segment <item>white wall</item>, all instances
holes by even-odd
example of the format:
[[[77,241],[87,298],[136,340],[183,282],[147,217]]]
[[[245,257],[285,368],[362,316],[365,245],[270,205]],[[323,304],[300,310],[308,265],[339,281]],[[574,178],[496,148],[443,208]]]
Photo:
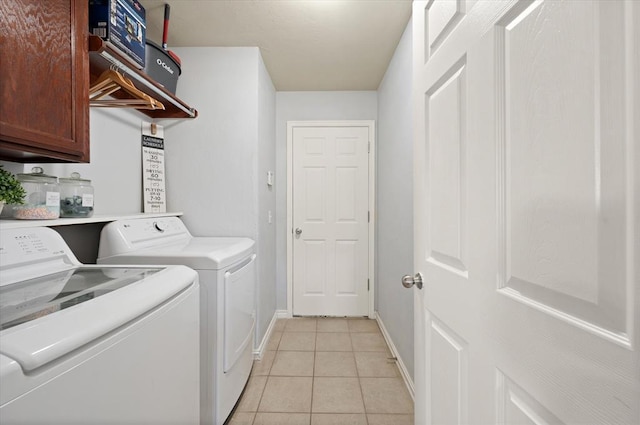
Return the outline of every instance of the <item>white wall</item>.
[[[277,293],[277,303],[278,309],[287,310],[286,238],[289,233],[286,227],[287,223],[287,205],[286,201],[287,191],[287,138],[286,131],[287,121],[314,120],[375,120],[377,115],[377,93],[373,91],[361,91],[355,92],[338,91],[334,92],[277,92],[276,97],[276,187],[277,231],[276,244],[277,266],[276,271]]]
[[[30,172],[33,166],[41,166],[47,174],[68,178],[72,172],[79,172],[83,178],[91,179],[94,190],[94,214],[121,214],[138,213],[142,211],[142,205],[141,122],[148,118],[138,111],[125,109],[107,109],[91,108],[90,113],[90,164],[67,164],[57,163],[35,164],[24,164],[24,172]]]
[[[31,171],[32,166],[41,166],[47,174],[59,177],[68,177],[73,172],[79,172],[83,178],[90,179],[94,188],[95,214],[127,214],[142,212],[142,170],[141,159],[140,134],[141,122],[147,118],[138,111],[123,109],[105,109],[91,108],[90,113],[90,164],[68,164],[56,163],[34,164],[23,164],[4,162],[6,169],[14,173]],[[53,229],[61,233],[79,260],[85,263],[95,263],[97,256],[100,232],[102,224],[87,225],[78,226],[60,226]],[[10,217],[10,210],[2,213],[2,217]]]
[[[172,49],[180,56],[183,65],[181,78],[178,82],[177,95],[197,109],[199,114],[195,120],[167,121],[166,130],[165,157],[167,178],[168,208],[174,211],[183,211],[185,224],[195,236],[245,236],[255,239],[257,235],[258,208],[256,203],[258,111],[258,87],[257,68],[259,53],[258,48],[217,48],[195,47]]]
[[[128,109],[107,109],[91,108],[90,113],[90,164],[65,164],[61,163],[27,164],[4,162],[5,168],[13,173],[30,172],[33,166],[41,166],[47,174],[59,177],[67,177],[73,172],[79,172],[83,177],[91,180],[94,188],[95,214],[112,215],[138,213],[143,209],[142,186],[141,143],[141,122],[149,118],[137,111]],[[100,232],[104,224],[85,224],[85,225],[53,227],[61,234],[79,260],[84,263],[95,263],[97,256]],[[10,217],[10,211],[6,209],[2,212],[2,217]]]
[[[401,39],[378,91],[377,190],[376,288],[377,310],[411,376],[413,376],[414,355],[413,350],[413,291],[405,289],[400,282],[401,276],[413,273],[413,198],[412,169],[413,154],[412,109],[412,46],[410,21]]]
[[[24,165],[20,163],[8,162],[9,161],[0,160],[0,165],[7,171],[15,175],[15,174],[24,172]]]
[[[266,172],[275,170],[275,90],[258,49],[254,47],[224,48],[193,47],[189,48],[175,48],[183,63],[182,76],[178,83],[177,95],[198,109],[199,116],[194,120],[181,121],[165,127],[166,138],[172,142],[165,144],[167,173],[168,206],[170,210],[184,212],[183,221],[195,236],[244,236],[256,240],[258,283],[258,313],[256,342],[260,343],[276,310],[275,283],[275,223],[268,223],[268,211],[275,212],[275,188],[266,185]]]
[[[259,56],[258,67],[258,135],[257,139],[258,151],[258,238],[259,243],[258,248],[259,267],[258,290],[258,328],[256,332],[256,347],[260,342],[260,338],[265,334],[276,309],[276,254],[275,250],[276,234],[275,214],[276,210],[276,187],[267,185],[267,171],[275,172],[275,147],[276,143],[275,132],[275,116],[276,94],[275,89],[261,56]]]

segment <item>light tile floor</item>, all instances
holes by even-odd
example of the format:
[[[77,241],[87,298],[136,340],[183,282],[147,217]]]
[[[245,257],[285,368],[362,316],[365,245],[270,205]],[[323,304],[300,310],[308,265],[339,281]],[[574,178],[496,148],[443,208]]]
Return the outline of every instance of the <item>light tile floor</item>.
[[[233,425],[413,425],[413,403],[379,328],[374,320],[363,319],[321,318],[278,319],[262,360],[254,363],[251,376],[243,394],[227,424]]]

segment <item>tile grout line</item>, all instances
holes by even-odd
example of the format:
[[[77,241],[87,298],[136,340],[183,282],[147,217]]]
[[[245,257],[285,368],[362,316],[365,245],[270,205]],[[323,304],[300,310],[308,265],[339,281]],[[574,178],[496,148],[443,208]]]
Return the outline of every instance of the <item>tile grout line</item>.
[[[312,332],[315,336],[313,339],[314,343],[313,356],[311,390],[311,404],[309,412],[309,425],[313,424],[313,402],[316,395],[314,389],[315,385],[316,369],[318,359],[317,356],[319,352],[318,339],[320,333],[347,333],[349,337],[350,350],[327,350],[327,352],[332,352],[341,353],[350,352],[354,363],[355,371],[355,376],[357,380],[363,405],[365,418],[363,424],[369,425],[369,421],[367,408],[364,399],[363,383],[356,359],[356,352],[353,344],[352,335],[362,333],[381,333],[381,331],[373,332],[369,329],[361,329],[362,332],[356,331],[352,331],[349,326],[347,332],[342,332],[339,330],[331,330],[323,332],[318,332],[318,320],[314,322],[315,330],[299,331],[285,330],[283,325],[281,332],[283,336],[287,332]],[[294,352],[308,352],[312,350],[281,350],[282,337],[274,349],[274,358],[266,372],[266,382],[260,394],[257,405],[251,424],[255,425],[259,413],[259,409],[267,389],[267,383],[274,377],[273,372],[277,357],[279,353]],[[326,414],[339,415],[347,412],[321,412]],[[295,412],[271,412],[282,414],[292,414]],[[284,377],[294,377],[299,375],[281,375]],[[390,351],[388,346],[385,341],[386,352]],[[334,376],[338,378],[343,377],[348,379],[348,376]],[[402,414],[397,415],[404,416]]]
[[[353,346],[353,343],[351,339],[351,331],[350,333],[350,341],[356,370],[356,374],[358,381],[358,386],[360,390],[360,393],[362,400],[364,412],[365,421],[366,425],[369,425],[369,423],[366,404],[365,405],[364,395],[362,387],[362,383],[358,366],[356,358],[356,352]]]
[[[255,424],[259,411],[260,405],[269,381],[271,374],[272,369],[275,362],[281,341],[282,335],[278,342],[275,348],[276,348],[273,360],[267,372],[265,384],[262,390],[257,404],[255,413],[252,421],[252,425]],[[284,333],[284,326],[281,332]]]
[[[314,357],[312,374],[311,391],[311,401],[310,410],[309,421],[309,425],[311,425],[312,421],[313,409],[314,387],[315,383],[315,377],[316,355],[318,346],[317,345],[317,337],[318,333],[316,332],[316,337],[314,343],[315,343],[314,348]],[[316,321],[316,330],[317,332],[317,319]]]
[[[268,375],[267,375],[264,387],[263,387],[257,404],[255,413],[252,421],[252,425],[255,423],[263,397],[268,383],[269,382],[271,367],[269,369]],[[274,360],[275,362],[275,358],[274,356]],[[272,365],[273,367],[273,362]]]

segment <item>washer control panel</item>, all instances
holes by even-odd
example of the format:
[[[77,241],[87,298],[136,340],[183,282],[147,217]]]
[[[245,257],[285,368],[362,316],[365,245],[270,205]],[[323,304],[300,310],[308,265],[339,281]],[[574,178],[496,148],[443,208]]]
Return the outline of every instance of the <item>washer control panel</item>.
[[[35,228],[3,229],[0,233],[0,286],[43,272],[42,268],[47,267],[54,271],[70,267],[79,264],[71,250],[58,233],[48,227],[37,227]]]
[[[0,255],[2,267],[24,263],[30,263],[40,260],[45,260],[63,255],[67,252],[68,248],[58,233],[48,228],[27,228],[25,229],[7,229],[2,231],[0,235]]]

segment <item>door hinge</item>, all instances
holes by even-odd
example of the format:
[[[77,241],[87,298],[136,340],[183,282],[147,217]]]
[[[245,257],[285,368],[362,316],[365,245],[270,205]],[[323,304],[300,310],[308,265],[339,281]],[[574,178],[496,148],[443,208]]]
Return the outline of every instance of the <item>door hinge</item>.
[[[370,153],[371,143],[372,142],[368,141],[368,153]]]
[[[367,279],[367,291],[370,291],[370,279]]]
[[[368,211],[368,223],[370,223],[370,211]]]

